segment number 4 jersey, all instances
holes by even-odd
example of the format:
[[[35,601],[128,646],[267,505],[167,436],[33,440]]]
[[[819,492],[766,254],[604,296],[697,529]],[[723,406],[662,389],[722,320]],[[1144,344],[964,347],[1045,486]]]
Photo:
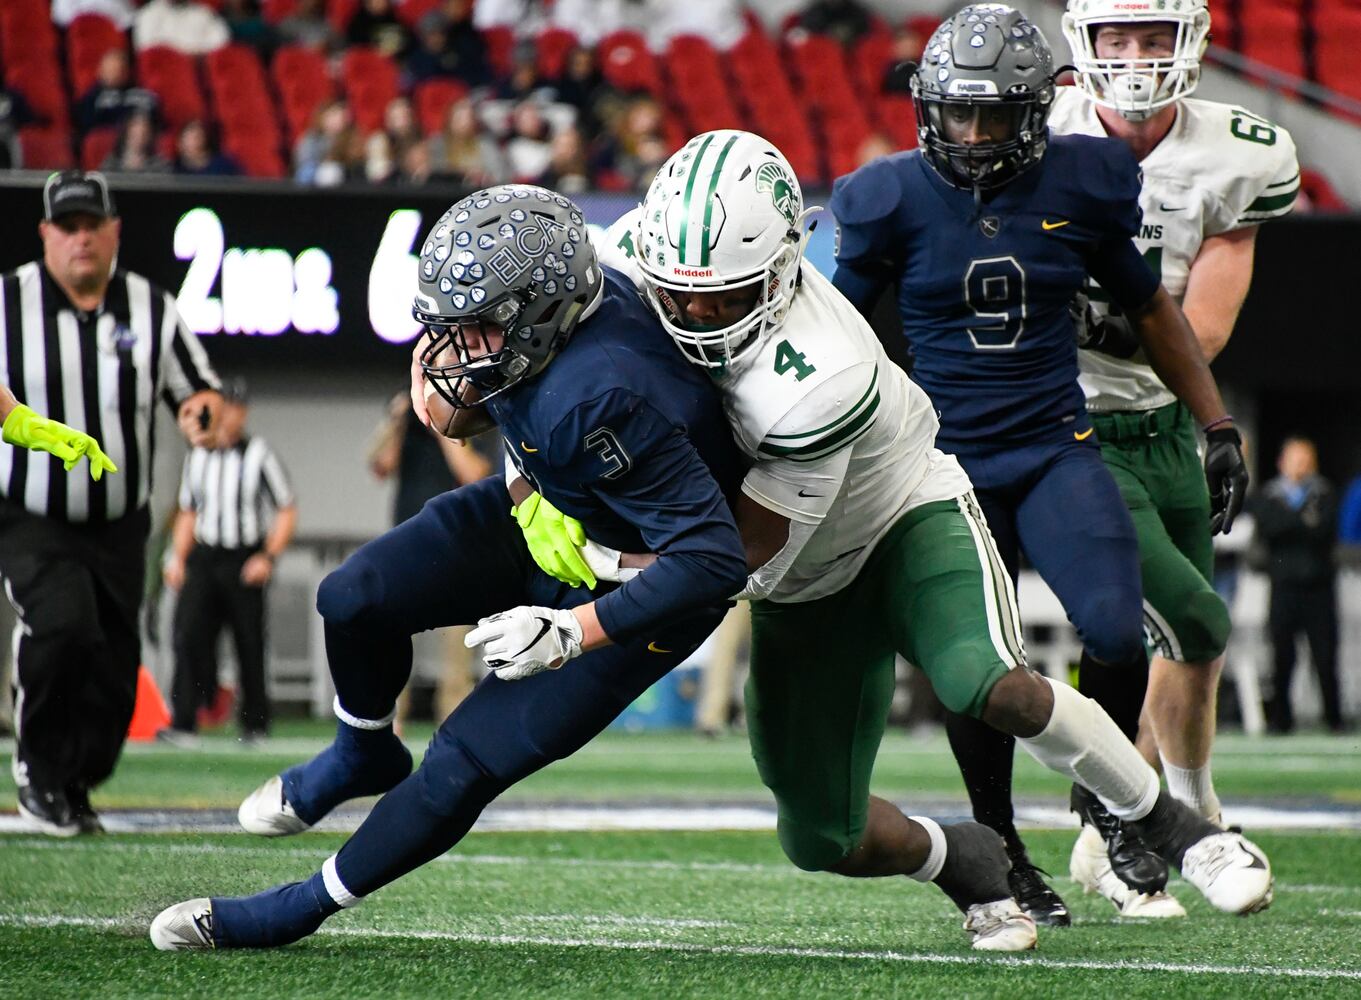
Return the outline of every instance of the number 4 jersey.
[[[1180,101],[1172,129],[1140,164],[1144,176],[1140,201],[1143,217],[1135,242],[1170,294],[1180,302],[1186,290],[1190,268],[1206,238],[1281,217],[1290,211],[1299,191],[1299,169],[1293,142],[1287,131],[1242,109],[1219,103],[1190,98]],[[1175,400],[1148,365],[1088,351],[1080,353],[1081,381],[1090,410],[1153,410]],[[1091,101],[1075,87],[1061,88],[1050,121],[1051,131],[1101,136],[1106,134]],[[1099,288],[1092,300],[1104,308]]]
[[[716,378],[737,444],[756,461],[741,487],[753,500],[797,523],[816,527],[769,597],[776,602],[804,602],[835,593],[854,580],[883,534],[907,511],[925,503],[956,498],[971,489],[968,478],[956,460],[933,447],[938,424],[930,399],[885,354],[869,325],[823,275],[805,260],[801,266],[799,289],[783,324]],[[636,225],[636,209],[617,221],[601,243],[601,262],[626,272],[641,286],[640,272],[632,263],[631,235]]]
[[[916,149],[879,159],[836,181],[831,206],[838,223],[836,285],[866,314],[886,287],[896,286],[898,306],[914,360],[913,376],[941,411],[940,447],[965,457],[1031,443],[1065,440],[1087,431],[1084,398],[1077,382],[1077,351],[1070,304],[1090,273],[1126,307],[1144,306],[1157,290],[1157,282],[1131,241],[1139,227],[1139,171],[1133,155],[1118,141],[1080,136],[1051,137],[1043,160],[982,200],[947,183]]]

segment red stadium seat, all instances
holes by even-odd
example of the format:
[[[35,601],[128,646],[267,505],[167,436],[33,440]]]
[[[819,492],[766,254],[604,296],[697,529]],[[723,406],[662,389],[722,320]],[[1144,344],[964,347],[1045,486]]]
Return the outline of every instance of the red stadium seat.
[[[1298,76],[1304,76],[1306,72],[1303,16],[1299,8],[1274,0],[1244,0],[1239,28],[1239,41],[1242,54],[1275,69]]]
[[[874,100],[881,92],[884,77],[893,60],[893,38],[885,32],[874,32],[862,37],[854,46],[850,59],[850,68],[852,81],[862,99]]]
[[[336,31],[343,36],[350,22],[359,6],[360,0],[326,0],[327,18]]]
[[[82,169],[89,170],[98,169],[110,153],[116,143],[118,135],[118,128],[97,128],[87,133],[81,141],[80,148],[80,165]]]
[[[160,45],[139,51],[137,58],[139,83],[156,93],[160,100],[162,116],[173,132],[190,120],[206,120],[206,106],[193,59],[180,51]]]
[[[1309,211],[1323,213],[1352,211],[1350,207],[1337,193],[1331,184],[1323,174],[1313,169],[1301,168],[1301,191],[1307,198]]]
[[[250,177],[277,179],[287,177],[287,170],[277,147],[269,141],[267,136],[243,130],[224,133],[221,144],[223,152],[235,159],[245,173]]]
[[[8,69],[32,61],[44,62],[55,59],[58,46],[58,34],[52,22],[47,4],[37,0],[3,0],[0,4],[0,59]]]
[[[272,25],[277,24],[294,13],[297,5],[297,0],[263,0],[261,7],[261,13],[266,22]]]
[[[440,0],[403,0],[394,6],[394,11],[398,18],[413,30],[417,27],[421,18],[427,14],[438,9],[440,5]]]
[[[27,62],[8,66],[5,75],[6,85],[22,94],[37,116],[45,121],[43,128],[65,129],[70,120],[70,104],[56,62],[52,60]]]
[[[598,60],[602,74],[607,82],[618,89],[627,92],[645,91],[660,98],[663,90],[659,68],[642,35],[632,31],[619,31],[603,37],[597,47]]]
[[[382,127],[384,113],[389,102],[399,94],[399,73],[395,63],[375,50],[365,47],[354,46],[345,51],[342,61],[342,81],[356,122],[363,131],[368,132]]]
[[[1361,61],[1357,58],[1361,49],[1361,7],[1345,7],[1338,5],[1325,11],[1315,10],[1313,17],[1315,27],[1314,56],[1315,79],[1322,85],[1352,98],[1361,100]],[[1327,16],[1326,31],[1321,30],[1323,16]]]
[[[321,54],[301,46],[284,46],[276,52],[271,67],[271,75],[281,98],[284,120],[290,144],[308,127],[318,106],[335,95],[335,88],[330,76],[325,58]]]
[[[95,82],[99,61],[108,50],[116,48],[126,49],[126,37],[110,20],[98,14],[81,14],[72,21],[66,32],[67,62],[72,92],[77,98],[85,93]]]
[[[514,33],[509,27],[492,27],[480,32],[487,50],[487,61],[496,75],[500,77],[509,77],[511,70],[511,58],[515,43]]]
[[[573,32],[557,27],[550,27],[541,32],[535,39],[537,68],[540,75],[547,80],[558,80],[563,73],[568,54],[579,44],[577,36]]]
[[[434,78],[418,84],[413,93],[413,100],[418,121],[422,132],[427,135],[431,135],[442,130],[450,107],[467,96],[470,88],[459,80]]]
[[[63,128],[38,128],[31,127],[18,130],[24,168],[31,169],[65,169],[75,165],[72,149],[70,132]]]

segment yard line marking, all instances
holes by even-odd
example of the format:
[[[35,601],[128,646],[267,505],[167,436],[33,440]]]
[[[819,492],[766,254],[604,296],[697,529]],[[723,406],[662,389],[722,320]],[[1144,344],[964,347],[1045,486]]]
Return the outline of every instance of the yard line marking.
[[[838,960],[860,960],[926,964],[1014,967],[1100,971],[1142,971],[1198,975],[1254,976],[1320,980],[1329,979],[1361,980],[1361,969],[1311,968],[1135,961],[1109,961],[882,951],[769,945],[719,945],[655,940],[641,941],[526,935],[507,935],[434,931],[407,931],[354,928],[322,928],[317,935],[366,939],[451,941],[456,943],[595,949],[618,951],[659,951],[721,956],[806,958]],[[143,925],[140,921],[82,917],[14,915],[0,914],[0,925],[48,928],[70,926],[106,929],[137,929]]]

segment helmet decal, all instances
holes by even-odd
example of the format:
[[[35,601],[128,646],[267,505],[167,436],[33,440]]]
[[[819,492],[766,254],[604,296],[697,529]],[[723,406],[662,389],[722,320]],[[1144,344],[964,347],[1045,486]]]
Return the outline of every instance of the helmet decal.
[[[792,180],[778,163],[772,161],[763,164],[756,170],[755,181],[757,190],[770,193],[773,204],[789,222],[791,226],[795,223],[798,212],[794,187]]]

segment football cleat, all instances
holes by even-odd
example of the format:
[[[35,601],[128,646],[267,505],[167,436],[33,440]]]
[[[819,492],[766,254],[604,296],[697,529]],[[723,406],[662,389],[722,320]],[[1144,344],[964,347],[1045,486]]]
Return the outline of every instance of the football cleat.
[[[1260,848],[1237,833],[1219,832],[1203,838],[1186,850],[1181,867],[1182,876],[1200,891],[1211,904],[1222,911],[1244,915],[1260,912],[1269,906],[1273,897],[1273,877],[1268,859]]]
[[[310,828],[310,824],[299,818],[285,796],[281,777],[276,775],[265,782],[243,801],[238,810],[238,821],[246,831],[257,835],[273,837],[297,834]]]
[[[1131,888],[1116,876],[1111,866],[1105,843],[1096,828],[1085,824],[1074,845],[1070,859],[1070,873],[1074,881],[1083,888],[1084,893],[1096,892],[1113,904],[1122,916],[1145,918],[1172,918],[1186,916],[1185,911],[1179,902],[1164,890],[1153,893],[1141,893]]]
[[[1074,783],[1070,799],[1070,809],[1079,815],[1084,826],[1094,827],[1105,843],[1110,865],[1115,875],[1127,886],[1139,894],[1152,895],[1162,892],[1166,886],[1168,875],[1168,862],[1149,848],[1134,829],[1110,813],[1094,793]]]
[[[1006,851],[1012,863],[1007,878],[1012,897],[1016,900],[1022,910],[1038,924],[1066,927],[1071,925],[1071,916],[1063,900],[1044,880],[1046,873],[1031,862],[1023,845],[1019,841],[1008,841]]]
[[[215,947],[213,936],[213,913],[211,901],[207,898],[196,898],[179,903],[165,909],[152,921],[149,933],[152,942],[157,949],[164,951],[211,949]]]
[[[971,946],[974,950],[1011,952],[1035,949],[1037,941],[1036,922],[1021,909],[1015,900],[1008,898],[986,903],[974,904],[968,908],[963,926],[971,940]]]
[[[60,791],[42,791],[25,784],[18,789],[18,811],[28,822],[47,835],[65,838],[76,836],[81,830],[66,794]]]

